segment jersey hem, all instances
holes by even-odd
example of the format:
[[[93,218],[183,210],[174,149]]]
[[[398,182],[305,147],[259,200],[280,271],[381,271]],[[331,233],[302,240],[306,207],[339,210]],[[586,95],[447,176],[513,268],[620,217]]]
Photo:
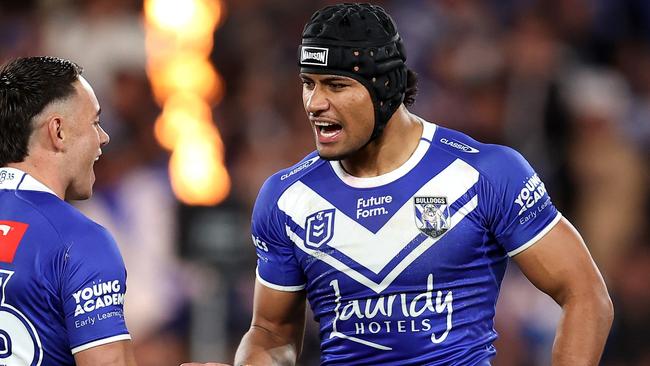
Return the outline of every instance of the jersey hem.
[[[73,355],[77,353],[91,348],[110,343],[118,341],[127,340],[131,340],[131,336],[127,333],[128,334],[123,334],[93,341],[76,347],[71,349],[71,352]]]
[[[524,244],[517,248],[509,252],[508,251],[508,256],[512,257],[520,253],[536,243],[538,241],[556,225],[560,220],[562,215],[559,211],[555,218],[543,229],[536,235],[531,239]]]
[[[306,284],[294,286],[283,286],[271,283],[265,280],[259,275],[259,271],[257,269],[256,271],[256,277],[259,282],[265,286],[270,288],[273,289],[286,292],[295,292],[303,290],[305,288]]]

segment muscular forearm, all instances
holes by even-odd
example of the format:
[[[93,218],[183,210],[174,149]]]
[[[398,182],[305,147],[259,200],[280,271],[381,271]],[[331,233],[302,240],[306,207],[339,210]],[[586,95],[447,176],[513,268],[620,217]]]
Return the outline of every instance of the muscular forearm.
[[[608,295],[600,293],[580,298],[576,297],[569,299],[562,304],[563,314],[557,331],[553,347],[552,366],[584,366],[598,365],[611,325],[613,317],[612,305]]]
[[[298,354],[298,348],[296,344],[283,339],[274,335],[264,328],[253,326],[242,339],[237,351],[234,366],[248,365],[293,366],[296,362]]]

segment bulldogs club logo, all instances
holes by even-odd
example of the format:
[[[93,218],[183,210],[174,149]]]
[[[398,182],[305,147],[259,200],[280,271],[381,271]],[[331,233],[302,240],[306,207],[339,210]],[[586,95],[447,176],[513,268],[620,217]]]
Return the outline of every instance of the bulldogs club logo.
[[[324,244],[328,243],[333,238],[333,232],[335,209],[330,209],[317,212],[307,217],[305,225],[306,232],[305,245],[314,249],[318,248]]]
[[[450,227],[451,223],[448,204],[446,197],[414,197],[415,221],[416,225],[420,231],[433,238],[439,237],[447,231]]]

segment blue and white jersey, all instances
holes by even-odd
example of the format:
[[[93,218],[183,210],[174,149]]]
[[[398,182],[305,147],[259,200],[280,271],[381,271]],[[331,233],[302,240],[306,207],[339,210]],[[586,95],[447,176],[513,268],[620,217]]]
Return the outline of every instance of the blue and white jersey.
[[[86,349],[111,342],[131,339],[124,322],[123,307],[126,284],[126,270],[117,246],[110,234],[102,227],[86,217],[73,207],[59,198],[47,187],[21,170],[0,167],[0,365],[15,366],[38,366],[75,365],[73,354]]]
[[[314,152],[295,166],[271,176],[262,187],[253,212],[252,233],[258,257],[257,280],[271,288],[284,291],[307,291],[308,300],[320,325],[322,365],[487,365],[496,352],[492,344],[497,336],[493,324],[497,299],[508,258],[533,245],[559,221],[561,216],[552,203],[540,178],[520,154],[507,147],[480,143],[461,133],[424,122],[423,135],[415,152],[403,166],[385,175],[369,178],[357,178],[346,173],[337,161],[323,161]]]

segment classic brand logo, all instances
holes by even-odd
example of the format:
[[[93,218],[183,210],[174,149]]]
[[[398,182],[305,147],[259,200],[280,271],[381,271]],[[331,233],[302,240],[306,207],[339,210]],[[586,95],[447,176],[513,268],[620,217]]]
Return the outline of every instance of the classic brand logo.
[[[475,148],[454,140],[449,140],[445,138],[440,138],[440,142],[444,144],[468,153],[477,153],[480,151],[479,150]]]
[[[309,65],[328,66],[328,57],[329,49],[325,48],[317,47],[306,47],[301,47],[301,52],[300,63],[304,65]]]
[[[446,197],[414,197],[415,218],[415,222],[418,229],[430,237],[435,238],[445,233],[450,227],[450,217],[448,205]]]
[[[284,174],[280,177],[280,180],[284,180],[301,171],[305,169],[310,166],[319,159],[319,157],[315,157],[306,161],[299,166],[295,168],[289,172]]]
[[[305,229],[306,227],[306,237],[305,244],[312,248],[317,248],[330,241],[333,236],[333,232],[335,209],[329,209],[314,213],[306,218]]]

